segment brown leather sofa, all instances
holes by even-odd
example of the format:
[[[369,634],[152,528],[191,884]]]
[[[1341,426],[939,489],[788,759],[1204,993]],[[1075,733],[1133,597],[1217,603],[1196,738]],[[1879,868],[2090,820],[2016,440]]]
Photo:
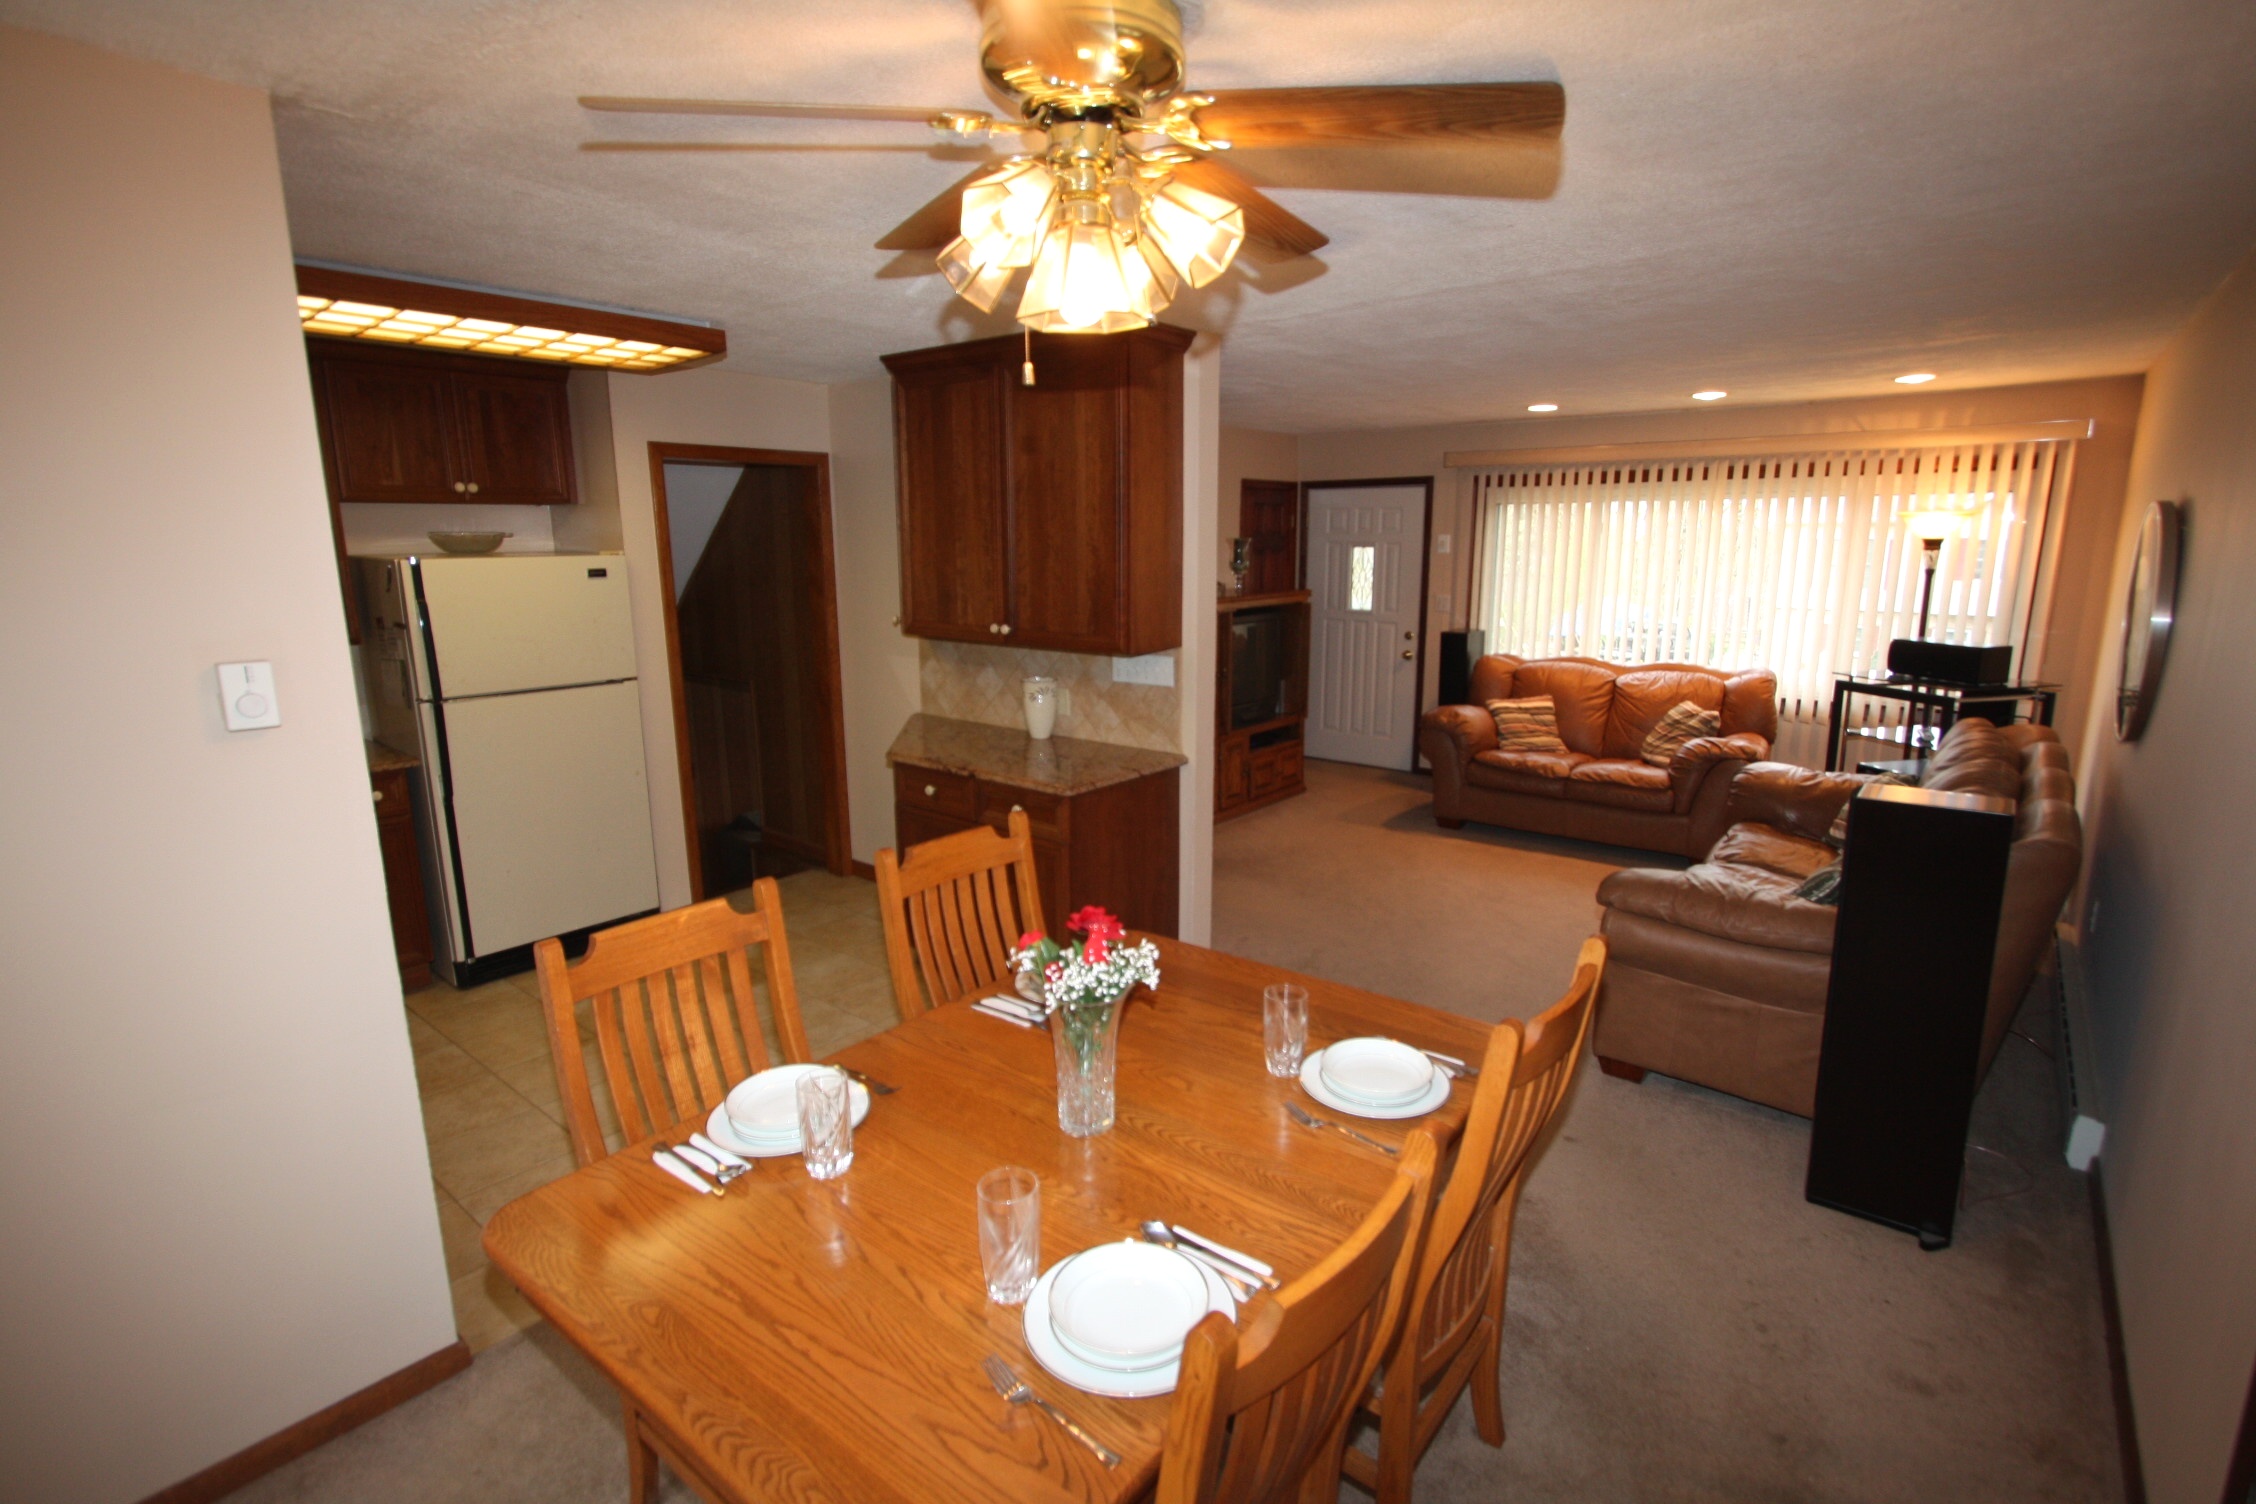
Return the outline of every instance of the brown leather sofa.
[[[1866,779],[1854,774],[1821,774],[1786,764],[1758,763],[1738,773],[1728,793],[1729,828],[1701,863],[1683,871],[1627,869],[1609,875],[1598,890],[1609,954],[1594,1047],[1608,1073],[1635,1079],[1653,1070],[1808,1117],[1813,1109],[1836,909],[1793,897],[1795,887],[1838,854],[1823,840],[1837,814]],[[2080,868],[2082,842],[2066,748],[2049,728],[1965,720],[1950,729],[1922,781],[1927,788],[2013,797],[2019,802],[1979,1063],[1985,1074],[2053,937],[2055,922]]]
[[[1673,663],[1626,667],[1575,657],[1527,660],[1495,654],[1478,660],[1470,677],[1471,705],[1445,706],[1426,712],[1418,743],[1433,772],[1435,819],[1447,829],[1468,821],[1692,856],[1703,856],[1725,828],[1724,805],[1733,774],[1770,754],[1776,731],[1776,677],[1766,669],[1732,673]],[[1550,695],[1567,754],[1500,751],[1488,700]],[[1659,718],[1686,699],[1720,713],[1721,735],[1688,741],[1665,770],[1642,761],[1640,746]]]

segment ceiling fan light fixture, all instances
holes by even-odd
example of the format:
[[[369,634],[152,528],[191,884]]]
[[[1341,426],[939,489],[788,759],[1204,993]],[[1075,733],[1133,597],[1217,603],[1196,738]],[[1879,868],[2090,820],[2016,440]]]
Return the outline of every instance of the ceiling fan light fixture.
[[[945,248],[938,259],[938,265],[957,295],[983,312],[991,312],[1015,274],[1016,267],[996,261],[982,260],[978,248],[967,238],[960,236]]]
[[[1082,220],[1074,217],[1053,226],[1034,264],[1016,316],[1028,329],[1049,333],[1111,333],[1148,326],[1164,300],[1154,301],[1157,284],[1143,256],[1123,246],[1109,219]]]
[[[1227,270],[1245,239],[1244,212],[1235,202],[1168,178],[1145,198],[1140,215],[1142,224],[1174,267],[1193,288],[1202,287]]]
[[[972,182],[963,192],[959,226],[962,238],[973,246],[981,263],[1011,268],[1031,266],[1057,213],[1058,180],[1046,162],[1032,158],[1015,158],[996,171]]]

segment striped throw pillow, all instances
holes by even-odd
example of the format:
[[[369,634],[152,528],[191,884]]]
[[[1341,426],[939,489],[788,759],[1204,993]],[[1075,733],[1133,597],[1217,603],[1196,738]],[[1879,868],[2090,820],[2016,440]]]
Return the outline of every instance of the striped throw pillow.
[[[1690,700],[1679,703],[1663,715],[1648,734],[1641,746],[1643,761],[1658,767],[1667,768],[1680,748],[1690,740],[1720,735],[1720,712],[1704,709]]]
[[[1487,707],[1496,723],[1499,750],[1559,754],[1569,751],[1558,732],[1555,703],[1550,695],[1489,701]]]

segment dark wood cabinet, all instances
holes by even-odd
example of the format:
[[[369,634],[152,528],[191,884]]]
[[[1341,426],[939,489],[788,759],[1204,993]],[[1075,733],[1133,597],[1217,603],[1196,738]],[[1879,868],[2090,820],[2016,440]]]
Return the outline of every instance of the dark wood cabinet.
[[[332,502],[570,505],[576,498],[565,370],[495,358],[369,347],[354,341],[309,338],[309,363]]]
[[[1305,792],[1303,740],[1308,688],[1310,593],[1302,589],[1221,599],[1219,616],[1216,706],[1217,717],[1215,811],[1217,822]]]
[[[412,991],[431,985],[433,948],[412,806],[411,778],[412,765],[394,754],[382,753],[382,760],[372,767],[371,783],[397,963],[404,988]]]
[[[1193,336],[1186,330],[1155,326],[1117,335],[1034,337],[1035,385],[1018,379],[1025,344],[1013,336],[886,356],[894,381],[904,629],[913,635],[1091,654],[1139,655],[1180,646],[1182,554],[1182,357]]]
[[[1173,936],[1178,924],[1178,770],[1171,768],[1071,796],[935,769],[896,765],[896,843],[901,849],[981,824],[1006,834],[1012,810],[1023,809],[1028,816],[1048,933],[1063,937],[1065,916],[1088,904],[1110,909],[1130,928]]]

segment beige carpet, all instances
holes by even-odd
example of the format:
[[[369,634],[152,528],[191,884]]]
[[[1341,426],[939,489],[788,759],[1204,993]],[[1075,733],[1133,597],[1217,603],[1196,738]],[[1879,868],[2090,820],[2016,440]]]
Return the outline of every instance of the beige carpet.
[[[1801,1120],[1657,1077],[1635,1087],[1586,1070],[1527,1191],[1515,1251],[1503,1387],[1511,1436],[1501,1452],[1480,1445],[1460,1405],[1419,1471],[1418,1498],[1438,1504],[1634,1501],[2120,1501],[2091,1235],[2082,1180],[2060,1163],[2050,1064],[2031,1043],[2010,1039],[1976,1109],[1975,1153],[1955,1246],[1928,1256],[1909,1237],[1806,1204],[1799,1190],[1808,1130]],[[1490,1019],[1538,1010],[1561,990],[1576,946],[1595,926],[1594,886],[1614,866],[1655,860],[1641,854],[1493,831],[1440,832],[1428,818],[1422,779],[1315,763],[1308,796],[1222,826],[1217,839],[1215,942],[1219,947]],[[613,1396],[602,1380],[543,1324],[484,1353],[468,1373],[240,1493],[239,1502],[616,1504],[626,1484]],[[2020,1027],[2049,1041],[2042,988]]]

